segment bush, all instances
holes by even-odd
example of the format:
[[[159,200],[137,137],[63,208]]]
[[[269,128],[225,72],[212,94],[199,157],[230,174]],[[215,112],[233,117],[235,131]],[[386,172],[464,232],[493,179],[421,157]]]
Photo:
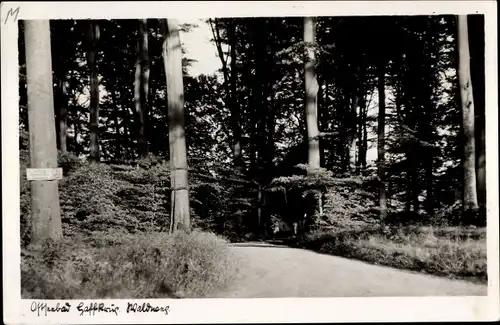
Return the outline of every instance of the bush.
[[[58,166],[62,168],[63,170],[63,175],[66,176],[75,170],[79,168],[83,164],[82,160],[72,153],[68,152],[65,153],[61,151],[58,151]]]
[[[375,227],[363,230],[341,231],[325,231],[307,234],[302,240],[300,246],[329,254],[358,259],[377,264],[381,264],[393,267],[418,271],[444,276],[469,279],[481,282],[487,282],[486,237],[485,228],[463,228],[453,227],[439,228],[410,226],[412,227]]]
[[[21,269],[22,299],[85,299],[162,298],[202,297],[212,291],[223,287],[231,281],[236,271],[237,263],[229,250],[226,241],[212,234],[195,231],[191,233],[178,232],[172,235],[164,233],[151,233],[132,236],[119,232],[105,236],[100,233],[90,240],[65,240],[58,244],[50,243],[46,244],[41,251],[23,251]]]

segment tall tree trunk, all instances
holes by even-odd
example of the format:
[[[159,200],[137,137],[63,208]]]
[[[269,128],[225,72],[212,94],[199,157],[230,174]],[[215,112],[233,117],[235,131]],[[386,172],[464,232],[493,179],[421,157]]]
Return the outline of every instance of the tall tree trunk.
[[[368,109],[366,105],[366,102],[364,102],[363,107],[363,112],[362,137],[362,155],[361,166],[363,171],[365,171],[367,167],[367,154],[368,146],[367,117],[367,113]]]
[[[464,158],[463,162],[464,176],[464,211],[471,212],[478,210],[478,203],[476,185],[475,155],[474,120],[474,109],[470,69],[470,60],[468,36],[467,15],[460,15],[458,18],[458,33],[459,79],[460,91],[462,106],[462,112],[464,139]]]
[[[57,156],[55,122],[53,100],[53,88],[50,40],[50,29],[48,20],[25,20],[24,25],[28,104],[29,133],[30,145],[30,168],[57,168]],[[38,246],[47,240],[60,240],[62,236],[62,231],[58,187],[58,180],[34,180],[30,182],[31,196],[31,245]]]
[[[349,169],[351,173],[355,172],[358,158],[357,155],[357,117],[358,103],[359,97],[354,93],[351,100],[350,117],[350,126],[349,149]]]
[[[67,151],[67,108],[68,100],[66,86],[66,67],[64,54],[62,50],[58,57],[57,63],[57,67],[54,69],[56,73],[57,85],[57,98],[56,102],[58,107],[57,108],[57,120],[56,131],[58,139],[58,147],[61,152],[66,153]]]
[[[149,73],[150,75],[149,62],[148,35],[147,19],[140,19],[139,23],[137,63],[136,65],[134,94],[135,100],[136,113],[138,118],[137,125],[138,129],[137,148],[139,157],[143,159],[148,157],[148,143],[146,135],[147,113],[147,106],[149,91]]]
[[[305,83],[306,93],[305,110],[307,134],[308,152],[308,162],[310,167],[315,168],[320,168],[319,137],[317,114],[317,101],[318,85],[314,68],[316,61],[314,51],[313,49],[309,48],[306,54],[306,59],[304,64],[305,74]],[[310,17],[304,17],[304,42],[310,46],[316,44],[316,18]]]
[[[121,157],[121,137],[120,132],[119,115],[120,113],[119,104],[117,100],[116,92],[113,86],[108,84],[109,90],[111,94],[112,102],[114,107],[113,116],[115,127],[115,151],[114,158],[118,161]],[[111,80],[115,81],[114,79]]]
[[[320,168],[320,154],[319,139],[318,120],[317,116],[318,112],[317,103],[319,86],[315,71],[316,60],[314,51],[316,50],[311,47],[316,45],[316,23],[317,21],[315,17],[304,17],[304,41],[307,47],[306,52],[306,56],[304,61],[305,81],[305,91],[306,95],[305,104],[305,113],[307,134],[308,154],[308,163],[310,168]],[[317,208],[320,215],[323,211],[321,196],[323,192],[319,191],[316,196],[317,196],[316,208]]]
[[[434,213],[434,178],[433,174],[434,164],[434,153],[431,147],[426,154],[424,160],[426,189],[426,193],[425,208],[427,215],[432,216]],[[432,123],[433,119],[432,114],[432,104],[429,100],[425,102],[426,108],[424,113],[423,111],[425,125],[423,123],[423,134],[422,138],[427,142],[431,144],[433,136],[432,133],[433,127]],[[431,99],[431,94],[429,94],[428,98]],[[428,90],[432,93],[431,89]]]
[[[129,103],[123,94],[123,89],[120,89],[121,114],[121,118],[123,127],[124,128],[123,133],[122,143],[123,145],[123,157],[126,159],[130,158],[129,144],[130,142],[129,130],[127,121],[131,120],[130,119],[128,103],[129,105]]]
[[[219,24],[218,19],[209,19],[209,22],[212,32],[218,53],[218,55],[222,65],[222,69],[224,77],[225,84],[228,85],[229,83],[229,71],[228,71],[226,58],[224,57],[224,53],[222,47],[222,39],[220,35],[220,28]]]
[[[407,155],[406,162],[408,164],[407,169],[405,174],[406,180],[406,184],[405,203],[405,210],[406,212],[410,212],[412,208],[412,190],[411,192],[412,184],[412,176],[410,172],[409,160]]]
[[[411,174],[412,178],[411,182],[411,186],[413,206],[413,211],[416,213],[420,213],[420,201],[419,196],[421,191],[420,188],[420,182],[418,170],[418,166],[414,164],[411,169]],[[416,155],[412,153],[413,161],[417,159]]]
[[[236,32],[236,24],[234,21],[229,27],[229,32],[230,52],[231,60],[230,64],[231,92],[230,90],[231,98],[231,112],[233,135],[233,149],[234,163],[236,167],[241,169],[243,165],[241,135],[240,115],[238,102],[237,91],[237,79],[238,75],[236,62],[237,58],[236,45],[237,45]]]
[[[189,194],[188,185],[188,171],[186,145],[184,121],[184,98],[182,64],[182,54],[179,30],[178,21],[174,19],[167,19],[163,22],[165,32],[164,36],[163,51],[164,62],[166,73],[167,97],[169,128],[170,163],[171,167],[171,185],[172,193],[171,204],[172,208],[171,221],[171,229],[175,231],[180,229],[189,230],[190,226]]]
[[[468,22],[471,62],[471,78],[473,85],[473,94],[474,108],[476,117],[475,121],[476,155],[476,176],[477,188],[478,204],[483,214],[482,216],[483,220],[486,206],[486,180],[485,157],[485,65],[484,48],[485,44],[484,33],[484,15],[468,15]]]
[[[478,204],[484,214],[486,207],[486,168],[485,145],[485,115],[483,110],[482,114],[478,116],[478,120],[477,126],[479,127],[477,141],[477,146],[476,155],[477,159],[476,164],[476,178],[477,184]]]
[[[64,79],[64,75],[59,77],[58,83],[59,95],[59,100],[57,101],[59,106],[58,123],[59,121],[59,150],[63,153],[67,153],[67,96],[66,83]]]
[[[233,163],[237,169],[241,170],[243,164],[241,146],[241,128],[239,120],[239,111],[236,90],[237,73],[236,68],[236,47],[237,41],[235,38],[235,30],[236,26],[234,22],[228,24],[227,29],[231,60],[230,65],[230,74],[227,65],[227,59],[224,55],[222,47],[222,39],[220,33],[220,29],[221,27],[218,19],[210,19],[209,22],[218,53],[219,58],[221,62],[224,79],[224,84],[227,89],[227,103],[229,104],[231,115],[231,128],[233,137],[232,141],[233,157]]]
[[[251,27],[252,31],[252,40],[254,60],[254,69],[255,73],[252,79],[252,113],[251,121],[253,129],[252,139],[255,155],[254,162],[255,166],[254,172],[259,186],[263,186],[265,182],[264,168],[267,146],[266,128],[267,110],[267,102],[264,97],[263,92],[265,76],[267,71],[265,71],[265,36],[262,31],[263,25],[266,23],[265,18],[257,18],[252,23]],[[258,231],[262,231],[264,218],[263,214],[264,208],[264,195],[258,193],[257,214],[257,225]]]
[[[329,89],[329,84],[328,79],[324,79],[325,89],[321,92],[324,97],[322,103],[320,107],[320,112],[319,121],[325,121],[322,126],[321,130],[324,132],[329,130],[327,123],[328,119],[329,101],[328,95]],[[325,149],[327,141],[324,137],[320,137],[319,141],[320,153],[320,166],[325,167],[327,166],[325,154]]]
[[[77,155],[81,154],[80,153],[80,151],[78,147],[79,126],[78,124],[79,122],[79,115],[76,111],[76,114],[75,121],[73,121],[74,140],[74,153]]]
[[[363,161],[366,161],[366,152],[363,147],[363,126],[366,122],[364,108],[366,104],[365,101],[365,95],[360,96],[359,109],[359,115],[357,129],[357,134],[358,142],[357,144],[358,158],[356,161],[355,172],[358,176],[361,172],[361,166],[363,165]]]
[[[263,204],[262,185],[260,184],[258,184],[257,195],[257,206],[258,204],[257,213],[257,231],[260,232],[262,228],[262,212]]]
[[[89,21],[89,32],[88,30],[89,45],[87,61],[90,71],[90,121],[89,125],[90,135],[90,161],[96,162],[100,160],[99,143],[99,90],[96,56],[97,51],[96,47],[100,36],[99,26],[96,21]]]
[[[378,161],[379,195],[379,199],[380,219],[382,220],[386,219],[387,215],[387,202],[385,172],[386,174],[385,165],[385,96],[385,71],[383,63],[379,63],[378,89],[379,101],[378,130]]]

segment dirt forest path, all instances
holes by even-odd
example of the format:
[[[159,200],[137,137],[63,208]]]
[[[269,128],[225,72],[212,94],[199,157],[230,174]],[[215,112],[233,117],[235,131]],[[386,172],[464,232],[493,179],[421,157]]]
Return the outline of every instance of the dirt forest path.
[[[241,261],[241,266],[237,278],[228,288],[212,295],[213,298],[268,298],[291,297],[352,297],[397,296],[442,296],[487,295],[487,286],[458,280],[454,280],[381,266],[373,265],[359,261],[328,255],[321,254],[306,250],[259,242],[249,242],[230,245],[231,249]]]

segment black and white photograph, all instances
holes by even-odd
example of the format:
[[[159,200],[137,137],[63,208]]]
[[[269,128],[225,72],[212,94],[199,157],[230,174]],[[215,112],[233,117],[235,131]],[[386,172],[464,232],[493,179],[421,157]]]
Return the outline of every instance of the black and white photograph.
[[[2,139],[4,283],[4,301],[12,301],[7,323],[97,322],[107,323],[146,320],[156,323],[203,321],[200,305],[212,310],[207,322],[244,322],[280,320],[278,313],[300,313],[295,320],[306,321],[305,310],[321,310],[313,320],[336,321],[335,314],[327,316],[326,311],[350,300],[350,321],[378,321],[359,315],[366,304],[385,305],[382,301],[420,301],[430,311],[436,298],[435,308],[475,320],[498,320],[498,115],[496,33],[496,1],[444,1],[444,11],[430,2],[415,12],[393,8],[417,8],[414,2],[365,2],[374,12],[352,1],[352,12],[346,12],[350,2],[254,2],[243,15],[243,2],[110,2],[64,3],[58,15],[57,5],[2,3]],[[263,306],[272,304],[274,318],[257,317]],[[239,316],[220,318],[223,310],[232,309]],[[419,321],[400,314],[396,311],[398,321]],[[293,306],[307,305],[302,314]],[[417,316],[418,302],[410,306]]]

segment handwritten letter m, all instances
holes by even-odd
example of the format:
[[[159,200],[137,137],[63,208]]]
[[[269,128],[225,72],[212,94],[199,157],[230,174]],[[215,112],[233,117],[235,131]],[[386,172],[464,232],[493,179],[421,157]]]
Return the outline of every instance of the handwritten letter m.
[[[16,21],[19,13],[20,7],[17,7],[14,11],[11,7],[9,10],[6,15],[5,22],[4,20],[4,25],[6,24],[9,17],[14,17],[13,21]]]

